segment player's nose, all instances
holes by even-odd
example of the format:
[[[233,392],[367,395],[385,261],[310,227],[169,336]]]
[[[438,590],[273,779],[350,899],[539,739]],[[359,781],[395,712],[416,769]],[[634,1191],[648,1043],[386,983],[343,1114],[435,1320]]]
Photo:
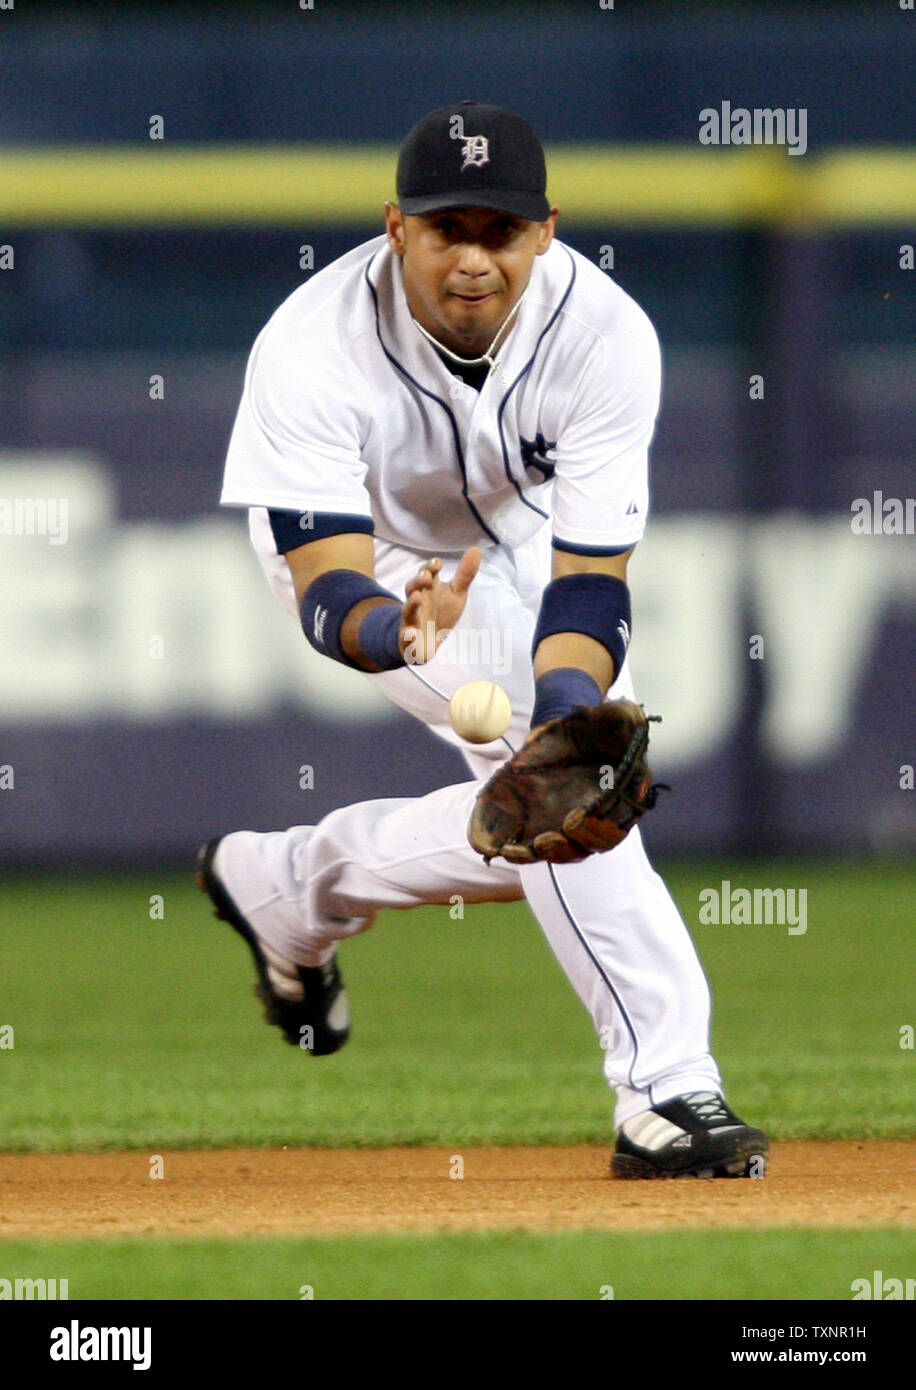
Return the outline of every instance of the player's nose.
[[[463,274],[476,277],[480,277],[489,274],[493,267],[493,262],[485,246],[471,241],[461,244],[458,249],[457,269]]]

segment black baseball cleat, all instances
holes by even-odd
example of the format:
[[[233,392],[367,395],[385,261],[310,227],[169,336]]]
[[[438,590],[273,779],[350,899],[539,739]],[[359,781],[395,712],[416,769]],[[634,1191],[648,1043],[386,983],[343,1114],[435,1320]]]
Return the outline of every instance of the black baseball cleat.
[[[253,927],[239,910],[214,867],[214,858],[221,841],[219,837],[204,845],[199,852],[195,877],[198,884],[211,900],[217,918],[226,922],[246,941],[253,955],[259,979],[253,990],[265,1006],[264,1018],[267,1022],[280,1028],[287,1042],[320,1057],[331,1054],[343,1047],[350,1034],[350,1013],[341,975],[335,957],[320,967],[304,967],[280,956],[260,939]]]
[[[720,1095],[707,1091],[690,1093],[654,1107],[624,1123],[619,1132],[611,1169],[614,1176],[627,1179],[638,1179],[742,1177],[763,1178],[770,1146],[764,1133],[745,1125],[730,1109]]]

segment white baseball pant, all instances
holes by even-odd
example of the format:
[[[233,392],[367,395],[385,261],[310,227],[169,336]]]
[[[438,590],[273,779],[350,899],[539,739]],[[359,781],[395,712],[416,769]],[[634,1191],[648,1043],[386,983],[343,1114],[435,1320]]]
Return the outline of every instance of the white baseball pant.
[[[616,849],[570,865],[486,863],[467,843],[466,828],[479,785],[519,746],[528,729],[533,699],[531,639],[543,588],[549,577],[549,537],[545,532],[513,552],[501,546],[486,550],[462,618],[430,663],[367,676],[392,700],[462,752],[474,778],[421,797],[365,801],[333,811],[316,825],[250,837],[250,849],[233,858],[230,891],[271,947],[303,965],[325,960],[339,941],[369,928],[378,909],[437,904],[527,899],[564,971],[593,1019],[602,1048],[605,1077],[616,1092],[615,1125],[659,1103],[691,1091],[722,1091],[720,1075],[708,1048],[709,990],[689,933],[664,883],[649,862],[637,827]],[[448,700],[462,682],[495,679],[511,698],[514,718],[504,738],[487,745],[469,746],[454,733],[448,719]],[[288,609],[297,614],[288,568],[275,551],[264,511],[251,510],[252,539],[271,586]],[[382,542],[376,542],[376,574],[380,583],[398,595],[428,556]],[[627,662],[608,695],[634,697]],[[443,579],[449,578],[459,557],[443,556]]]

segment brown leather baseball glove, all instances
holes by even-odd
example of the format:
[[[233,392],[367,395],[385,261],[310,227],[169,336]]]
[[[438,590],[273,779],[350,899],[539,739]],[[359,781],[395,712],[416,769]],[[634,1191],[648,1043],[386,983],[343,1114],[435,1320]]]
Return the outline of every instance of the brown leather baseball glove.
[[[650,722],[641,706],[624,698],[593,707],[580,707],[533,730],[519,751],[492,776],[476,799],[468,829],[469,842],[487,861],[499,855],[516,864],[544,860],[556,863],[574,862],[617,846],[644,812],[655,806],[658,786],[653,786],[646,758]]]

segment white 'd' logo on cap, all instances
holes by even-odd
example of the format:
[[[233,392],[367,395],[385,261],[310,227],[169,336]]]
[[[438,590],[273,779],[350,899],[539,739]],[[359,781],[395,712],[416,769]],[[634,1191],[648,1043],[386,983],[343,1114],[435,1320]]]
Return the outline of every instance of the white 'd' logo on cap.
[[[460,170],[473,166],[481,166],[489,161],[488,147],[489,143],[487,136],[466,136],[462,148],[463,162]]]

